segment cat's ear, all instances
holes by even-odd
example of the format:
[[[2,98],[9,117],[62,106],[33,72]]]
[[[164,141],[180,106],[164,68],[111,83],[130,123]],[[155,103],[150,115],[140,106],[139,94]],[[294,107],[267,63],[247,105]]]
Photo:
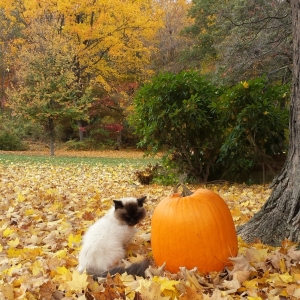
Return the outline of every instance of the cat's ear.
[[[145,200],[147,197],[148,196],[143,196],[145,197],[138,198],[137,201],[139,206],[142,207],[143,207],[143,204]]]
[[[116,211],[117,209],[121,209],[125,207],[124,206],[121,200],[113,200],[115,207]]]

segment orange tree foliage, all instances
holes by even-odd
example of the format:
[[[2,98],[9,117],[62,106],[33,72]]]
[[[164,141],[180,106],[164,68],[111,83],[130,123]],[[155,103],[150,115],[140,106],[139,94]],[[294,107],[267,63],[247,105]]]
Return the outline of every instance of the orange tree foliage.
[[[84,0],[80,1],[40,1],[34,0],[8,1],[0,0],[0,5],[8,18],[22,25],[26,29],[24,37],[26,43],[31,42],[28,38],[31,34],[32,26],[28,26],[35,20],[42,17],[56,21],[55,25],[58,32],[63,32],[71,36],[71,42],[76,50],[74,57],[74,70],[78,80],[101,85],[109,91],[111,82],[115,80],[120,81],[125,78],[137,77],[141,79],[146,78],[151,72],[145,67],[149,62],[155,33],[162,24],[159,17],[160,13],[154,2],[146,0],[132,1],[113,0],[95,1]]]

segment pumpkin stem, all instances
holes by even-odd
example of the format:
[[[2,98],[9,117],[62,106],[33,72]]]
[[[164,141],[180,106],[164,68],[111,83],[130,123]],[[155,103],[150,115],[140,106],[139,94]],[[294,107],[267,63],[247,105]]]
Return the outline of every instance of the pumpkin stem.
[[[178,192],[178,188],[181,187],[182,189],[181,197],[183,197],[188,196],[193,194],[192,190],[191,192],[182,182],[180,183],[179,183],[175,186],[173,190],[175,194],[176,193]]]

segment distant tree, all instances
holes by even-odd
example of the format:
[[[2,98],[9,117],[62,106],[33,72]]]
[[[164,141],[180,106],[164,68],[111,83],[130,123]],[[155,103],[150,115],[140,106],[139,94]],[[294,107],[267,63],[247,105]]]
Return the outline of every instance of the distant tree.
[[[288,1],[263,1],[243,0],[239,1],[233,0],[225,1],[215,0],[211,1],[205,0],[194,0],[190,11],[190,15],[195,21],[193,25],[186,28],[186,34],[195,39],[195,43],[189,52],[188,59],[199,62],[204,72],[212,72],[219,75],[218,81],[234,83],[241,80],[245,80],[258,77],[264,74],[269,78],[275,81],[279,80],[285,83],[291,81],[291,72],[292,56],[291,45],[292,41],[291,26],[291,12]],[[207,64],[214,68],[204,68]]]
[[[89,137],[93,139],[95,143],[100,143],[104,141],[109,141],[114,142],[116,149],[121,149],[123,141],[123,135],[128,134],[126,127],[127,122],[126,119],[131,108],[131,105],[134,94],[138,86],[138,82],[124,82],[114,87],[112,92],[99,94],[89,109],[90,122],[85,128],[86,131]]]
[[[32,35],[30,36],[31,44],[24,44],[20,52],[19,69],[17,74],[18,80],[17,85],[12,87],[8,93],[10,108],[28,118],[32,119],[45,127],[50,136],[50,153],[54,156],[55,125],[63,119],[67,117],[75,120],[87,118],[87,110],[92,100],[93,100],[88,89],[83,91],[76,79],[73,71],[74,67],[74,49],[68,35],[58,33],[57,29],[52,22],[41,18],[36,20],[31,31]]]
[[[259,76],[266,74],[271,80],[285,83],[291,82],[292,74],[292,42],[291,19],[291,11],[290,6],[287,1],[248,1],[244,0],[237,5],[233,1],[229,7],[222,13],[224,19],[223,28],[231,33],[218,46],[218,51],[221,57],[220,64],[220,70],[224,76],[232,74],[231,76],[238,77],[242,80]]]
[[[4,10],[0,8],[0,17],[1,21],[0,30],[0,109],[3,110],[5,106],[6,98],[6,90],[12,80],[15,73],[15,67],[13,62],[15,61],[17,52],[17,42],[14,41],[18,41],[22,34],[22,25],[15,23],[12,19],[7,17]]]
[[[188,1],[184,0],[172,1],[174,0],[160,0],[156,2],[162,10],[162,18],[163,26],[158,30],[154,41],[157,50],[152,53],[151,67],[153,68],[156,73],[167,72],[178,73],[183,70],[188,66],[187,62],[181,59],[182,53],[187,48],[191,46],[194,42],[193,40],[181,34],[183,29],[192,23],[192,19],[188,17],[188,10],[192,4]]]
[[[224,6],[224,1],[216,0],[193,0],[189,12],[189,16],[193,19],[194,23],[184,28],[184,35],[190,38],[194,39],[194,44],[185,50],[185,59],[194,67],[200,68],[203,73],[208,73],[207,70],[211,71],[215,69],[216,62],[219,54],[216,46],[225,38],[227,33],[219,29],[220,12]]]

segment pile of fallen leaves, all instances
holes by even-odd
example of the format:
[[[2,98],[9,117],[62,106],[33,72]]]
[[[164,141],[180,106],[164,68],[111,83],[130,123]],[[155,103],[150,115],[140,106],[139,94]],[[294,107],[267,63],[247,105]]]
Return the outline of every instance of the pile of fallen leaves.
[[[156,266],[152,259],[150,239],[151,230],[150,225],[151,215],[158,202],[171,193],[171,188],[152,184],[145,186],[138,183],[134,177],[135,167],[130,165],[106,166],[98,164],[93,166],[84,164],[61,166],[46,164],[12,163],[0,165],[0,299],[104,299],[129,299],[133,300],[176,299],[300,299],[300,253],[290,241],[283,241],[282,246],[276,249],[259,243],[249,245],[239,240],[239,255],[232,259],[233,265],[219,273],[200,274],[195,270],[187,270],[183,268],[175,275],[165,271],[163,266]],[[125,196],[148,196],[146,207],[148,216],[139,227],[140,231],[128,250],[128,263],[147,257],[153,262],[147,272],[148,278],[137,278],[124,274],[95,281],[85,273],[79,274],[76,270],[81,239],[86,229],[110,208],[113,200]],[[244,223],[260,208],[270,194],[270,190],[266,186],[260,185],[249,186],[245,185],[212,184],[205,186],[220,194],[227,203],[231,211],[236,225]]]

